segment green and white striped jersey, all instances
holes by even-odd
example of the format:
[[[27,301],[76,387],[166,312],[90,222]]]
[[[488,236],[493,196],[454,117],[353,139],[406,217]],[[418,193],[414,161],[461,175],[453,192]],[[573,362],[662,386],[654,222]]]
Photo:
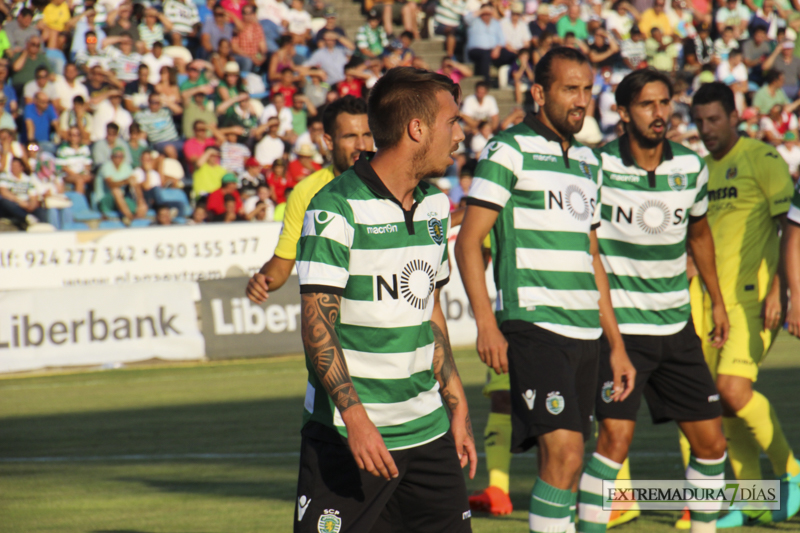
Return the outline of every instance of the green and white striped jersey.
[[[415,447],[437,438],[449,430],[449,420],[442,402],[433,369],[434,339],[430,323],[434,303],[432,292],[449,281],[447,238],[450,204],[446,195],[427,183],[420,183],[414,191],[414,206],[406,212],[373,170],[366,157],[362,156],[354,166],[320,190],[312,200],[305,214],[296,263],[302,293],[324,293],[341,295],[341,309],[335,327],[354,386],[371,420],[377,427],[389,450]],[[304,425],[314,420],[347,436],[341,415],[324,389],[307,357],[309,375],[304,410]]]
[[[690,304],[686,271],[686,246],[688,226],[691,220],[705,216],[708,206],[708,170],[702,158],[691,150],[673,142],[665,141],[662,162],[653,173],[643,170],[632,159],[629,136],[624,136],[599,149],[604,177],[601,211],[603,221],[598,231],[601,255],[609,280],[612,302],[621,333],[633,335],[670,335],[682,330],[690,317]]]
[[[565,152],[557,135],[530,113],[523,122],[494,136],[481,154],[469,192],[467,203],[499,211],[498,218],[492,230],[492,249],[495,283],[498,289],[496,315],[499,323],[511,320],[522,320],[570,338],[597,339],[601,334],[599,315],[599,299],[589,247],[590,233],[600,222],[600,213],[597,207],[602,179],[598,158],[593,150],[574,141]]]
[[[787,215],[789,221],[797,225],[800,225],[800,182],[798,182],[791,203],[789,211]]]

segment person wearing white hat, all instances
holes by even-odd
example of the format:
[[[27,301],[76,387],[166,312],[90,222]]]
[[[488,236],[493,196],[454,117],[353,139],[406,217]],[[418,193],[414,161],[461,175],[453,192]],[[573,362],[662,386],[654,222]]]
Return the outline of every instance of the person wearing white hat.
[[[529,28],[522,18],[524,11],[524,4],[518,0],[512,3],[510,8],[511,14],[510,18],[505,18],[501,21],[500,25],[507,42],[507,47],[517,53],[524,49],[528,48],[531,42],[532,36]]]
[[[316,151],[311,144],[303,144],[295,152],[297,158],[288,165],[287,172],[289,179],[297,183],[315,172],[321,170],[322,166],[313,160]]]

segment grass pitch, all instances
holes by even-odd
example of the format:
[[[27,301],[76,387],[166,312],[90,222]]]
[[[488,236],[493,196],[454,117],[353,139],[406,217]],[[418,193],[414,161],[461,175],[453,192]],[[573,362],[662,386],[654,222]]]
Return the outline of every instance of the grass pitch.
[[[57,532],[64,533],[229,533],[291,531],[298,460],[300,422],[306,376],[302,357],[282,358],[0,379],[0,532]],[[791,444],[800,452],[800,341],[782,333],[761,371],[757,388],[772,400]],[[639,478],[682,478],[682,470],[674,424],[653,427],[644,408],[632,450],[632,473]],[[473,520],[474,532],[527,532],[528,495],[535,476],[535,457],[529,454],[513,458],[510,490],[516,511],[508,517],[496,518],[478,515]],[[486,370],[472,350],[459,350],[455,356],[468,393],[476,434],[482,434],[489,403],[480,393]],[[670,532],[678,513],[649,513],[614,532]],[[791,522],[747,531],[800,531],[800,517]],[[475,480],[468,480],[469,491],[483,488],[488,481],[482,459]],[[762,468],[767,476],[771,475],[768,461],[762,457]]]

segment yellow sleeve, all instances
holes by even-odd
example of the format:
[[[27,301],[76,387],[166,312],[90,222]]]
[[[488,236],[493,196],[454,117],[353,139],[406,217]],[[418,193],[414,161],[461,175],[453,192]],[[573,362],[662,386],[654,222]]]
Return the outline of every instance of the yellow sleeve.
[[[283,221],[284,223],[274,255],[287,260],[295,260],[297,245],[301,234],[305,212],[313,196],[308,196],[306,189],[298,191],[297,187],[292,193],[286,203]]]
[[[785,214],[789,209],[794,190],[793,182],[787,164],[774,148],[770,147],[761,154],[755,154],[754,158],[763,160],[758,162],[758,167],[764,170],[758,174],[759,184],[768,202],[770,215],[773,217]]]

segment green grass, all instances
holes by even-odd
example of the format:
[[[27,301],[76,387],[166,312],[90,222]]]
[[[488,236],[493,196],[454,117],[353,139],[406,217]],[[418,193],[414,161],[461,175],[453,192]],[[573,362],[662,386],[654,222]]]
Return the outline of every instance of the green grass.
[[[37,376],[0,380],[0,532],[206,533],[291,531],[297,471],[300,422],[306,375],[301,357]],[[762,369],[757,387],[772,400],[792,445],[800,450],[800,393],[800,342],[783,334]],[[644,409],[633,448],[632,467],[635,478],[681,478],[681,468],[674,425],[652,426]],[[528,454],[512,461],[511,489],[515,510],[511,516],[499,518],[478,516],[473,520],[474,532],[527,532],[527,500],[535,474],[535,458]],[[472,350],[457,351],[457,361],[466,386],[477,434],[482,432],[489,405],[480,393],[486,370]],[[635,523],[619,528],[619,532],[668,532],[678,513],[646,513]],[[488,480],[482,462],[476,480],[468,480],[468,490],[482,489]],[[749,531],[800,530],[800,518],[792,522]],[[27,461],[10,462],[10,458],[52,458],[45,462]],[[762,458],[763,472],[771,472],[767,460]]]

